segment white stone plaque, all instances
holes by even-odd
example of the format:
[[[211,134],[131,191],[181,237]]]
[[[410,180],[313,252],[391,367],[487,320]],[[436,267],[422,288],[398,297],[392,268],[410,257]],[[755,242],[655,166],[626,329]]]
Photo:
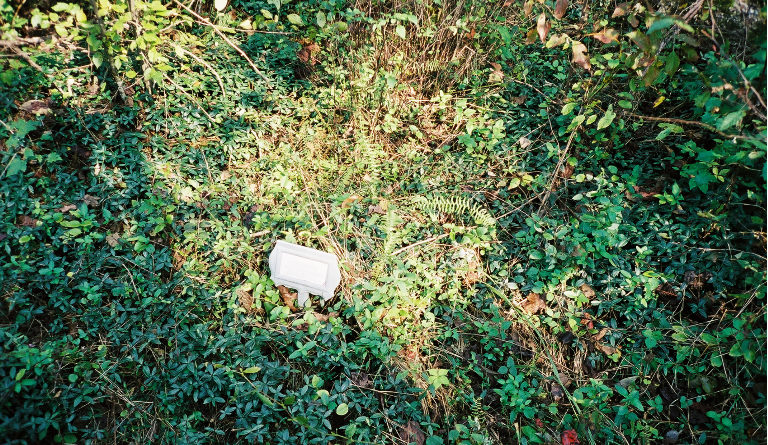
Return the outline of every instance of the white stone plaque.
[[[281,285],[298,290],[298,305],[304,307],[309,301],[309,294],[320,295],[326,301],[332,298],[341,278],[337,257],[333,254],[283,241],[277,241],[276,245],[269,257],[269,263],[272,281],[277,285]]]

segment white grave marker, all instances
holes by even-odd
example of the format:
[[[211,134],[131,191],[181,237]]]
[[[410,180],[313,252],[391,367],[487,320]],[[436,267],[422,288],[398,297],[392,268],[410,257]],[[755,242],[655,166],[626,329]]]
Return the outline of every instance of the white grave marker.
[[[281,285],[298,290],[298,306],[306,306],[309,300],[309,294],[321,295],[325,301],[332,298],[341,278],[337,257],[333,254],[283,241],[277,241],[276,245],[269,257],[269,263],[272,281],[277,285]]]

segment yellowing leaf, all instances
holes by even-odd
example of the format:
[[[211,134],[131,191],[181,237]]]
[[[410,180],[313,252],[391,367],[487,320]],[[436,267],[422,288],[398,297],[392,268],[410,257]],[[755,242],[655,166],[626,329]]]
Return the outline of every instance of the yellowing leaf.
[[[580,66],[586,70],[591,70],[591,65],[587,51],[586,46],[582,43],[577,41],[572,41],[572,63]]]
[[[559,20],[564,16],[566,12],[569,5],[569,4],[568,0],[557,0],[556,3],[554,13],[554,17]]]
[[[242,371],[245,374],[251,374],[259,372],[261,369],[261,368],[257,366],[253,366],[248,368],[247,368]]]
[[[547,20],[546,16],[544,12],[542,12],[537,21],[537,30],[539,38],[542,43],[545,43],[546,39],[548,33],[551,28],[551,24]]]
[[[665,96],[661,96],[654,102],[653,107],[655,108],[659,106],[659,105],[665,101],[666,97]]]
[[[525,44],[528,45],[532,44],[536,42],[537,32],[536,28],[531,28],[528,32],[526,36]]]
[[[649,51],[651,44],[649,39],[646,34],[638,30],[635,30],[626,34],[642,51]]]
[[[619,34],[615,29],[611,28],[606,28],[597,33],[591,34],[588,35],[603,43],[608,44],[614,42],[618,40]]]
[[[629,12],[630,8],[631,7],[629,2],[625,2],[616,6],[612,15],[612,18],[621,17],[625,15]]]
[[[524,3],[523,8],[524,16],[527,17],[531,15],[533,4],[533,0],[529,0]]]
[[[357,201],[363,199],[358,195],[353,194],[347,198],[342,202],[341,207],[343,209],[350,207]]]
[[[563,33],[552,35],[549,39],[546,44],[546,48],[552,48],[563,45],[569,40],[568,36]]]

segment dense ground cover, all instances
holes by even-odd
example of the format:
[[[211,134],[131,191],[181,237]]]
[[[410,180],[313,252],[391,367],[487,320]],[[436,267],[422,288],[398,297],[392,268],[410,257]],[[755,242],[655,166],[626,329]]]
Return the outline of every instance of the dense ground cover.
[[[0,438],[7,443],[173,442],[388,443],[764,443],[766,436],[766,283],[765,5],[723,2],[686,4],[543,1],[308,1],[157,2],[0,2],[0,141],[0,346]],[[340,258],[343,280],[334,301],[296,309],[295,294],[270,282],[267,256],[279,238],[332,252]]]

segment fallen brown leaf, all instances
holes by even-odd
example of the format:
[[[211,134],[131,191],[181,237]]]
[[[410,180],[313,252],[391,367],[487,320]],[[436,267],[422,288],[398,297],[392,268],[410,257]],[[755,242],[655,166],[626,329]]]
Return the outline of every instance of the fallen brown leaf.
[[[513,104],[516,105],[520,105],[524,104],[528,97],[527,95],[525,95],[521,96],[512,97],[508,100]]]
[[[608,332],[609,331],[608,328],[603,328],[597,334],[593,336],[593,340],[596,342],[599,342]]]
[[[386,206],[383,206],[383,207],[379,204],[375,205],[372,205],[368,207],[368,215],[377,214],[383,215],[387,213],[386,208]]]
[[[523,311],[531,315],[537,314],[547,309],[546,303],[539,294],[531,292],[526,298],[520,305]]]
[[[596,342],[595,344],[595,348],[600,351],[607,355],[612,355],[616,353],[617,352],[617,348],[616,348]]]
[[[502,81],[504,77],[504,74],[501,69],[501,65],[497,63],[492,63],[489,64],[492,66],[493,70],[490,74],[489,77],[489,83],[497,83]]]
[[[297,312],[300,310],[293,304],[297,299],[297,293],[290,291],[287,287],[280,285],[278,287],[279,293],[282,299],[284,304],[293,312]]]
[[[597,33],[591,34],[588,35],[605,44],[609,44],[609,43],[618,41],[619,33],[615,29],[611,28],[606,28]]]
[[[569,179],[573,174],[575,170],[574,166],[570,164],[566,164],[566,166],[561,170],[561,174],[560,176],[565,179]]]
[[[18,221],[17,226],[30,227],[37,227],[38,220],[34,218],[30,217],[26,215],[21,215],[23,216],[20,216]]]
[[[71,204],[65,203],[63,206],[56,210],[59,212],[64,213],[77,209],[77,206],[73,204]]]
[[[542,44],[546,42],[546,38],[551,28],[551,25],[547,19],[546,15],[543,11],[539,17],[537,21],[537,25],[536,29],[540,40]]]
[[[586,297],[590,299],[592,299],[596,294],[593,288],[589,285],[585,283],[580,286],[580,289],[585,296]]]
[[[398,432],[398,436],[403,442],[408,443],[415,443],[418,445],[424,445],[426,438],[418,423],[414,421],[410,421],[405,425],[400,427]]]
[[[350,381],[353,385],[364,388],[371,388],[371,382],[368,376],[365,372],[354,372],[350,374]]]
[[[533,0],[529,0],[524,3],[523,8],[524,15],[525,17],[529,17],[532,11],[533,5]]]
[[[239,305],[244,308],[247,312],[251,311],[253,303],[253,298],[250,291],[247,290],[240,286],[236,291],[238,299]]]
[[[555,7],[554,14],[553,14],[556,19],[560,20],[565,14],[569,5],[569,4],[568,0],[557,0],[556,3]]]
[[[100,200],[96,197],[87,194],[83,196],[83,201],[90,207],[94,207],[98,206]]]
[[[591,65],[587,51],[586,46],[582,43],[577,41],[572,41],[572,63],[578,65],[586,70],[591,70]]]
[[[107,244],[111,247],[116,247],[119,243],[120,235],[116,233],[112,233],[112,234],[107,235],[106,240]]]
[[[359,195],[354,195],[354,194],[346,198],[342,203],[340,208],[345,209],[349,207],[359,200],[362,199]]]
[[[51,112],[47,102],[42,100],[28,100],[21,105],[20,108],[22,110],[32,114],[39,115],[47,114]]]
[[[335,312],[332,312],[328,314],[324,314],[316,312],[313,312],[314,317],[318,320],[317,321],[323,322],[327,322],[331,317],[337,317],[339,313]]]
[[[552,48],[563,45],[570,40],[566,33],[560,33],[551,36],[547,42],[545,46],[548,48]]]
[[[535,28],[531,28],[527,33],[525,43],[527,46],[536,42],[537,34],[537,29]]]
[[[613,18],[620,17],[626,15],[629,11],[631,6],[629,2],[625,2],[616,6],[613,12],[612,17]]]
[[[551,394],[554,401],[554,402],[559,403],[559,402],[565,395],[562,386],[555,382],[552,382],[551,387],[550,394]]]

